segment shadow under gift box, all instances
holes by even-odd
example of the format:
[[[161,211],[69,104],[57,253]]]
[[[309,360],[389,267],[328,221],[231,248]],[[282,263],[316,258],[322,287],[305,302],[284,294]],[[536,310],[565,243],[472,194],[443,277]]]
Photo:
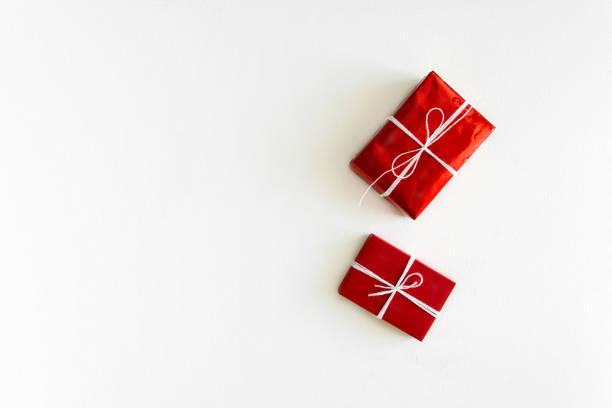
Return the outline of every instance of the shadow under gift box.
[[[374,295],[386,291],[389,286],[361,271],[358,267],[364,267],[383,280],[396,287],[402,286],[410,287],[402,290],[403,292],[438,312],[440,311],[454,287],[456,283],[442,275],[414,258],[408,270],[404,273],[412,257],[373,234],[370,234],[338,289],[339,294],[347,298],[375,315],[379,315],[392,294]],[[399,293],[395,293],[384,312],[381,318],[422,342],[436,318],[411,300]],[[408,278],[405,282],[399,282],[403,275]],[[411,288],[420,281],[420,285]]]
[[[451,170],[457,171],[493,131],[495,127],[470,105],[465,105],[465,109],[439,138],[428,146],[428,135],[435,135],[437,129],[467,102],[432,70],[392,116],[419,140],[419,144],[395,123],[387,121],[375,136],[351,162],[351,168],[361,176],[376,191],[381,194],[388,192],[387,198],[403,212],[415,220],[453,176]],[[409,177],[402,176],[393,187],[398,175],[412,165]],[[452,168],[445,168],[432,154]],[[418,153],[419,157],[411,164],[407,162]],[[391,170],[396,157],[395,175]],[[425,147],[430,151],[418,152]]]

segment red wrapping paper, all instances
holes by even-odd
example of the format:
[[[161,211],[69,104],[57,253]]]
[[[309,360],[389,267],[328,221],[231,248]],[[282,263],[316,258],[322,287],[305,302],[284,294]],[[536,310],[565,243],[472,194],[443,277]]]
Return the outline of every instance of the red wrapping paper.
[[[428,127],[426,121],[427,113],[434,108],[440,108],[446,120],[466,101],[432,70],[401,106],[393,116],[419,140],[425,145],[429,126],[430,134],[442,123],[442,114],[437,110],[430,112]],[[382,174],[391,169],[393,160],[399,155],[422,147],[395,124],[388,120],[378,133],[352,161],[350,166],[369,184],[380,178],[372,187],[381,194],[387,190],[397,177],[390,172],[381,177]],[[423,152],[410,176],[400,181],[387,198],[411,218],[415,220],[452,177],[452,173],[426,152]],[[496,128],[472,107],[469,111],[441,137],[427,148],[456,171],[459,169],[490,134]],[[396,173],[402,172],[404,166],[398,166]]]
[[[407,254],[371,233],[354,261],[393,285],[397,285],[411,256]],[[422,279],[420,286],[402,290],[435,310],[440,311],[454,287],[456,283],[417,260],[413,261],[407,275],[418,273],[423,279],[417,277],[409,278],[405,283],[409,285]],[[392,298],[382,317],[386,321],[419,340],[423,340],[433,323],[435,318],[412,301],[397,293]],[[384,290],[381,286],[381,282],[351,266],[339,288],[339,293],[377,316],[391,295],[370,296]]]

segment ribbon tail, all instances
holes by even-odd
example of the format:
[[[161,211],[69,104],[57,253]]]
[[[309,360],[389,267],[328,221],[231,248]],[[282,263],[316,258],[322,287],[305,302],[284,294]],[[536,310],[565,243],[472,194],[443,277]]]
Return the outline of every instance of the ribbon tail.
[[[376,185],[379,180],[387,174],[393,170],[388,170],[383,173],[369,185],[361,196],[357,206],[361,206],[366,196],[371,189]]]
[[[392,291],[392,292],[383,306],[379,312],[377,316],[378,319],[382,319],[394,296],[396,292],[397,291]]]
[[[386,291],[381,291],[373,293],[368,294],[369,297],[374,296],[379,296],[389,294],[393,292],[393,290],[384,290]]]
[[[398,186],[401,181],[408,178],[413,174],[415,170],[419,160],[422,153],[422,150],[406,162],[407,164],[403,171],[398,175],[396,175],[396,179],[393,182],[381,196],[382,197],[388,197],[394,190]]]

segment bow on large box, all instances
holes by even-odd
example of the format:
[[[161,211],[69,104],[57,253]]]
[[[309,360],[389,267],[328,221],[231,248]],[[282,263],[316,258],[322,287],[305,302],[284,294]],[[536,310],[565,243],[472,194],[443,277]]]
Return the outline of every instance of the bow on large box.
[[[489,122],[436,74],[432,71],[401,106],[366,147],[351,161],[351,167],[370,184],[361,196],[360,205],[371,189],[376,189],[382,197],[386,197],[405,213],[413,218],[418,216],[477,148],[494,131],[494,126]]]

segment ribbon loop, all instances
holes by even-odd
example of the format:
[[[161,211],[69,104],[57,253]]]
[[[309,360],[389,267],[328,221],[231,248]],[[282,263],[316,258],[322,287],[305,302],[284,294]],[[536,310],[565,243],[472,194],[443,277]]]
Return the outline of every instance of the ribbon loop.
[[[384,197],[389,196],[401,181],[410,177],[414,172],[423,153],[426,152],[437,161],[449,172],[454,176],[457,171],[432,152],[429,147],[438,140],[469,113],[472,108],[466,100],[445,122],[445,114],[442,109],[438,107],[430,108],[425,117],[425,123],[426,137],[425,142],[421,142],[415,135],[393,116],[386,118],[417,143],[420,147],[416,149],[401,153],[395,156],[391,164],[391,168],[383,173],[369,185],[360,198],[359,205],[361,205],[366,195],[378,182],[383,177],[388,173],[392,173],[395,179],[389,187],[379,196]],[[430,128],[429,117],[431,113],[439,110],[441,118],[439,125],[432,132]],[[396,162],[407,155],[411,155],[408,159],[398,163]],[[403,167],[403,169],[398,175],[397,170]],[[465,111],[460,117],[458,116]]]
[[[435,142],[434,137],[438,136],[437,135],[436,132],[438,132],[444,122],[444,113],[441,109],[436,107],[431,109],[427,112],[425,122],[427,135],[425,145],[424,147],[427,147]],[[439,111],[441,115],[441,120],[438,126],[430,136],[429,119],[429,115],[435,111]]]
[[[416,272],[408,274],[408,273],[414,262],[415,258],[411,255],[409,260],[406,265],[402,274],[398,280],[397,284],[393,285],[355,261],[351,266],[355,269],[373,278],[382,284],[372,285],[383,290],[367,294],[369,297],[389,295],[385,303],[378,313],[377,318],[382,319],[395,294],[399,294],[412,302],[417,306],[435,318],[439,312],[435,309],[405,291],[422,285],[424,281],[423,277],[420,273]],[[411,277],[419,278],[410,284],[408,283]]]
[[[400,285],[399,289],[409,289],[421,286],[424,280],[421,274],[417,272],[409,274]],[[406,285],[406,284],[412,276],[418,277],[419,279],[411,284],[410,285]]]

